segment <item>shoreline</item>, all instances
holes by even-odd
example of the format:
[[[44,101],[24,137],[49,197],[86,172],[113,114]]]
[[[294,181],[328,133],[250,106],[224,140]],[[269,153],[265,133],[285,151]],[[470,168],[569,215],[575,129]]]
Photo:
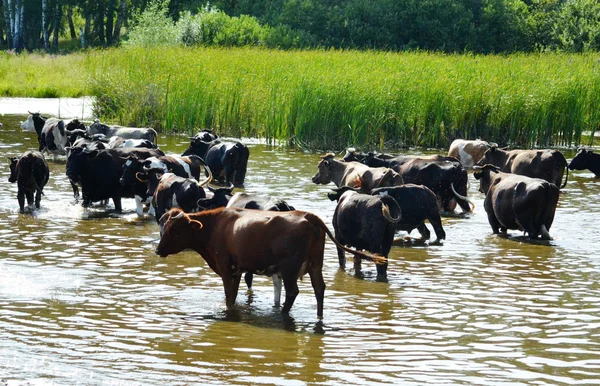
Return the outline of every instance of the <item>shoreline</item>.
[[[84,120],[90,120],[94,118],[93,109],[94,97],[68,98],[32,98],[10,97],[2,97],[0,100],[0,115],[27,115],[31,112],[37,112],[54,117],[67,119],[76,118]]]

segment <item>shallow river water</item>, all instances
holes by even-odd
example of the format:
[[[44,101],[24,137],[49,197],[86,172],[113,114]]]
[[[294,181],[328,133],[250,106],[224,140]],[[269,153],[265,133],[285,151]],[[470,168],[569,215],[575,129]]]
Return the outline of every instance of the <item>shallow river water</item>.
[[[364,277],[356,278],[350,263],[345,271],[339,270],[334,245],[327,241],[324,268],[326,286],[323,328],[316,325],[316,303],[308,276],[300,283],[300,293],[289,317],[283,317],[274,306],[271,280],[257,276],[252,293],[241,285],[234,313],[225,313],[223,285],[199,255],[189,251],[163,259],[154,254],[159,229],[153,219],[136,217],[133,199],[124,199],[125,214],[112,213],[112,206],[84,209],[74,202],[63,162],[50,162],[51,175],[40,210],[19,215],[15,184],[8,183],[8,156],[36,147],[36,138],[17,127],[22,117],[3,117],[0,141],[0,385],[89,385],[304,384],[513,385],[600,384],[600,234],[597,221],[600,210],[600,182],[588,171],[571,174],[559,204],[549,243],[529,243],[514,231],[508,239],[491,234],[476,181],[471,175],[469,192],[477,207],[468,217],[443,219],[448,239],[439,245],[398,245],[391,250],[387,283],[375,282],[375,266],[363,262]],[[319,155],[252,144],[245,191],[283,197],[298,209],[314,212],[330,223],[335,205],[325,197],[330,187],[314,185],[309,178],[315,173]],[[185,137],[160,137],[159,144],[169,152],[181,153],[188,145]]]

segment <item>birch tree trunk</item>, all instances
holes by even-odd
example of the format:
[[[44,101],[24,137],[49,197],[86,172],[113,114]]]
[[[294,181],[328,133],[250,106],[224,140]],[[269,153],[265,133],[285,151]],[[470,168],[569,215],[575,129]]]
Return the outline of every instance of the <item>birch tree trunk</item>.
[[[77,36],[73,20],[73,6],[68,6],[67,11],[67,19],[69,27],[70,35],[71,39],[77,39]]]
[[[53,36],[53,41],[52,45],[53,49],[57,51],[58,47],[59,35],[62,17],[62,6],[60,2],[57,2],[55,13],[54,29]]]
[[[12,26],[10,14],[11,14],[8,0],[3,0],[3,4],[4,16],[6,24],[6,34],[7,48],[10,49],[12,48]]]
[[[123,23],[123,22],[126,18],[127,10],[127,0],[120,0],[120,4],[119,9],[117,15],[117,19],[114,27],[113,40],[115,42],[120,40],[120,34]]]
[[[43,40],[44,51],[49,51],[49,42],[48,25],[47,4],[47,0],[42,0],[42,22]]]

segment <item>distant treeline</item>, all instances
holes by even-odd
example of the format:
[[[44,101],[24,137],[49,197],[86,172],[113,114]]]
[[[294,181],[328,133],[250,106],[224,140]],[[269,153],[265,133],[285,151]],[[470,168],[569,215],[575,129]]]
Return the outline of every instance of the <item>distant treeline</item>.
[[[339,48],[393,50],[423,50],[449,52],[498,53],[555,51],[580,52],[600,50],[600,2],[596,0],[218,0],[208,3],[204,0],[1,0],[0,5],[0,45],[5,48],[54,51],[67,48],[117,45],[130,38],[144,45],[171,44],[214,46],[264,46],[272,48]]]

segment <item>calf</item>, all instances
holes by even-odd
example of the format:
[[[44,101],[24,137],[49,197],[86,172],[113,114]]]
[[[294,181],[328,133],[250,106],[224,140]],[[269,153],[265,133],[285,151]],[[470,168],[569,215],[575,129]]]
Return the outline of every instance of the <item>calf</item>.
[[[348,189],[339,196],[338,204],[334,212],[332,223],[334,228],[336,240],[341,244],[369,251],[387,258],[393,242],[396,225],[402,218],[402,211],[397,202],[391,196],[374,196],[358,193],[353,190]],[[387,264],[377,265],[378,279],[385,279],[387,272]],[[340,267],[345,268],[345,249],[337,246]],[[354,259],[355,272],[360,272],[361,266],[361,259]]]
[[[221,278],[224,286],[227,308],[231,309],[235,304],[242,273],[247,272],[270,276],[277,274],[282,277],[286,293],[282,314],[289,312],[299,292],[297,284],[297,279],[308,273],[314,290],[317,302],[317,315],[320,320],[323,316],[323,305],[325,285],[322,274],[325,240],[325,234],[340,248],[354,254],[359,258],[370,260],[379,264],[387,262],[384,257],[349,249],[339,243],[320,218],[311,213],[298,211],[286,212],[263,211],[234,208],[219,208],[187,215],[178,209],[173,209],[160,218],[160,224],[163,230],[156,253],[163,257],[189,249],[196,251]]]
[[[564,156],[560,151],[554,150],[513,150],[509,151],[492,147],[486,151],[478,163],[479,167],[487,164],[497,166],[501,172],[518,174],[534,178],[541,178],[558,186],[562,189],[566,184],[568,180],[568,170],[567,168],[565,182],[561,185],[563,175],[567,166],[567,162]]]
[[[87,129],[89,135],[102,134],[109,138],[116,136],[126,139],[146,139],[155,145],[157,142],[157,134],[155,130],[151,128],[144,128],[126,127],[115,125],[108,125],[101,123],[97,118]]]
[[[368,193],[377,187],[401,185],[404,181],[400,175],[391,169],[383,167],[379,168],[372,168],[358,162],[346,162],[335,160],[333,152],[322,156],[318,166],[318,172],[312,177],[312,181],[316,184],[327,184],[332,182],[338,187],[348,186],[355,188],[359,188],[361,192]]]
[[[595,153],[591,150],[587,150],[582,148],[578,150],[576,155],[569,164],[568,169],[573,170],[583,170],[587,169],[594,173],[595,177],[600,177],[600,155]]]
[[[491,144],[486,141],[480,140],[474,140],[456,139],[451,144],[447,155],[458,159],[465,169],[472,169],[480,160],[485,152],[493,146],[497,146],[497,144]]]
[[[246,146],[239,142],[223,142],[218,139],[213,140],[209,142],[203,140],[204,136],[197,136],[192,138],[189,148],[182,154],[183,156],[192,155],[196,155],[202,158],[207,164],[211,170],[215,179],[224,181],[239,186],[243,185],[245,178],[249,156],[249,150]]]
[[[35,151],[27,151],[19,158],[10,158],[10,173],[9,182],[13,183],[17,181],[18,191],[17,195],[20,211],[24,212],[24,202],[26,197],[29,206],[33,205],[34,201],[34,192],[35,194],[35,207],[39,209],[44,186],[46,185],[49,179],[49,168],[42,153]]]
[[[531,239],[536,239],[540,234],[543,240],[551,240],[549,233],[554,217],[560,191],[556,185],[543,179],[526,177],[522,175],[501,172],[498,167],[491,165],[486,165],[477,169],[473,176],[480,181],[480,191],[485,194],[484,207],[487,213],[489,222],[495,234],[501,232],[505,233],[509,229],[517,229],[527,233]]]

